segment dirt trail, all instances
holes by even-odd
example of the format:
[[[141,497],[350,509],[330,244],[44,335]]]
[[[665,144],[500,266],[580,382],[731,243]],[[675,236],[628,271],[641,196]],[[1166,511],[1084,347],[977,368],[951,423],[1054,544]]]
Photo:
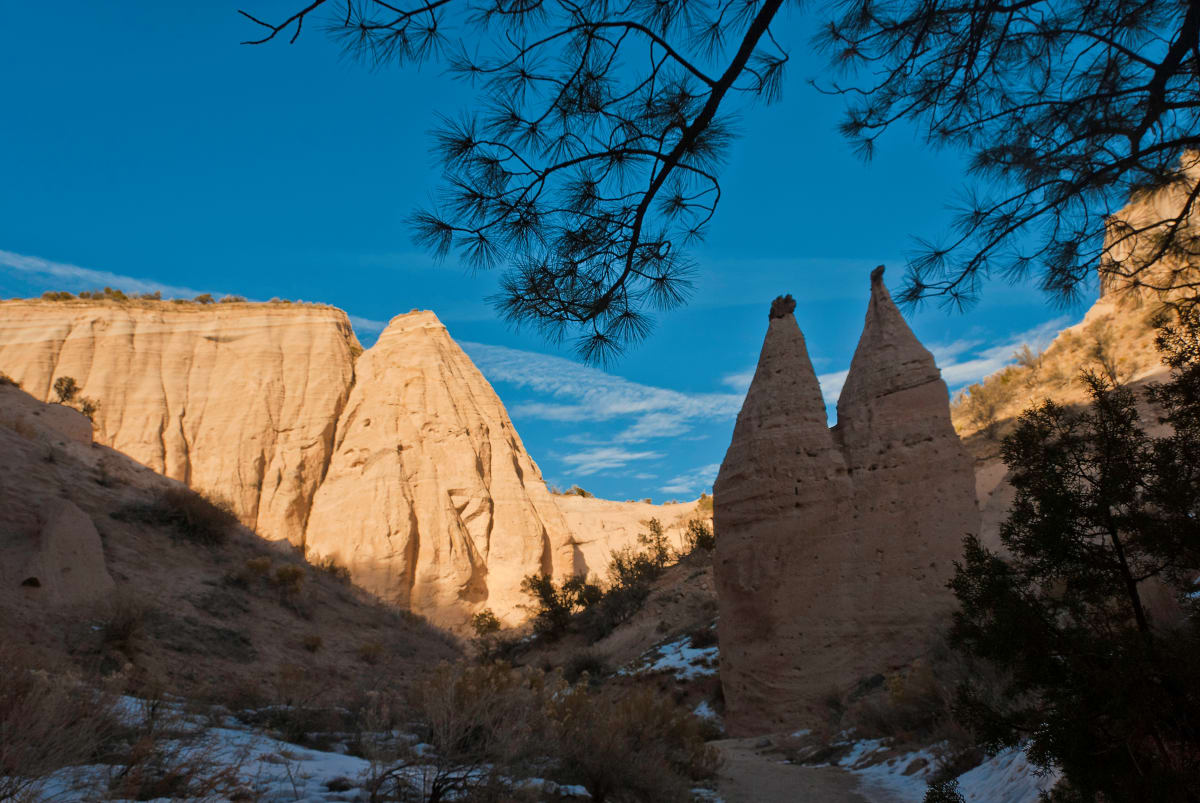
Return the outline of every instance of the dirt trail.
[[[870,797],[858,788],[858,780],[848,772],[834,767],[808,767],[785,763],[780,755],[769,751],[769,742],[758,737],[742,739],[730,739],[714,742],[722,758],[718,789],[725,803],[866,803],[895,803],[893,798],[870,793]]]

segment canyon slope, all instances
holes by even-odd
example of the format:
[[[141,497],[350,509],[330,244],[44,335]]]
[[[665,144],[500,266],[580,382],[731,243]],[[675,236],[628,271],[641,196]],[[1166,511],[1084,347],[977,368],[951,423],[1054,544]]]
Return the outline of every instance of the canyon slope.
[[[415,610],[442,626],[462,628],[473,613],[488,606],[507,624],[525,619],[520,580],[530,573],[603,575],[609,551],[633,542],[644,521],[658,514],[655,505],[583,504],[550,494],[495,392],[431,311],[396,316],[372,348],[363,352],[343,311],[321,305],[90,300],[12,300],[0,302],[0,368],[40,401],[55,400],[54,381],[69,375],[95,403],[95,440],[232,507],[240,520],[265,538],[290,541],[316,559],[330,558],[350,568],[355,581],[384,599]],[[676,531],[686,525],[686,516],[673,507],[663,515]]]
[[[224,537],[201,543],[189,534],[184,513],[195,516],[207,506],[181,485],[116,451],[92,441],[90,425],[81,413],[57,404],[44,404],[0,377],[0,654],[27,653],[40,668],[116,672],[131,682],[179,694],[247,694],[279,702],[298,685],[364,689],[402,682],[428,667],[460,654],[445,634],[385,606],[341,578],[307,564],[288,543],[268,541],[233,523],[223,529]],[[364,644],[389,673],[359,657]],[[284,674],[292,679],[285,687],[276,678]]]

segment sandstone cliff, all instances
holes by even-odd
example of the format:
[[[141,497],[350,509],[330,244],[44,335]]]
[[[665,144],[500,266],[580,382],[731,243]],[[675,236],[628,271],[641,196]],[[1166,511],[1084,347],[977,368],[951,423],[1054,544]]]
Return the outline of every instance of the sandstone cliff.
[[[714,488],[717,539],[714,573],[720,607],[721,671],[728,729],[736,735],[791,728],[818,720],[819,699],[831,690],[912,660],[927,646],[932,624],[944,615],[952,600],[944,586],[964,534],[979,531],[972,466],[950,424],[947,391],[929,353],[917,342],[893,304],[878,271],[872,277],[871,298],[860,343],[838,405],[839,427],[828,429],[824,402],[788,297],[773,303],[760,359]]]
[[[550,494],[491,386],[429,311],[397,316],[372,348],[362,353],[343,311],[312,305],[83,301],[0,301],[0,367],[41,400],[52,400],[54,380],[70,375],[99,406],[94,418],[96,440],[202,492],[228,501],[243,522],[265,537],[304,546],[314,559],[331,558],[349,567],[357,582],[385,599],[409,607],[446,626],[462,626],[473,611],[489,606],[508,624],[525,619],[520,580],[532,572],[604,574],[610,550],[634,543],[646,520],[656,516],[679,530],[686,504],[662,513],[653,505],[599,502],[577,509]]]
[[[353,382],[353,357],[360,349],[344,313],[331,308],[272,305],[112,304],[73,302],[6,301],[0,304],[0,367],[38,399],[52,400],[54,379],[70,375],[99,406],[95,416],[96,440],[130,456],[162,474],[230,503],[241,520],[265,537],[302,543],[308,512],[331,453],[335,423]]]

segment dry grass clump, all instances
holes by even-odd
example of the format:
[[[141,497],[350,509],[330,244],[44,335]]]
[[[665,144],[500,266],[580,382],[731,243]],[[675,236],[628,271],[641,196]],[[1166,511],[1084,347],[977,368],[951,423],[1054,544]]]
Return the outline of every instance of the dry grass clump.
[[[349,569],[338,561],[336,557],[330,555],[320,558],[315,562],[309,561],[310,565],[315,569],[340,582],[347,583],[351,582],[351,574]]]
[[[297,596],[302,589],[306,574],[305,569],[298,565],[290,564],[277,567],[271,582],[278,587],[285,596]]]
[[[47,799],[42,789],[49,776],[67,768],[88,765],[92,770],[80,778],[72,800],[235,799],[247,793],[238,780],[239,763],[226,756],[218,761],[213,748],[164,703],[160,695],[141,700],[134,711],[122,705],[113,690],[93,687],[74,677],[38,670],[28,656],[10,646],[0,646],[0,672],[5,680],[0,685],[0,800],[35,801]]]
[[[138,522],[171,528],[179,535],[197,543],[214,546],[225,543],[233,529],[240,523],[227,503],[220,500],[212,500],[186,487],[175,486],[162,491],[149,503],[127,505],[111,515],[115,518],[125,521]]]
[[[595,800],[689,800],[689,789],[715,772],[716,753],[704,743],[700,720],[651,687],[569,685],[561,676],[499,663],[484,665],[444,664],[413,689],[406,710],[417,717],[416,736],[435,750],[416,756],[403,745],[367,740],[362,753],[373,762],[368,788],[373,800],[442,799],[452,796],[475,800],[520,800],[515,779],[536,776],[584,786]],[[386,712],[375,711],[373,716],[386,721]]]
[[[74,678],[55,675],[35,668],[28,655],[10,645],[0,645],[0,752],[0,800],[36,799],[35,788],[42,778],[64,767],[92,762],[117,728],[113,708],[116,699],[112,694],[90,688]]]
[[[131,660],[141,651],[145,637],[145,627],[150,608],[141,600],[127,591],[122,591],[114,595],[110,603],[107,615],[103,621],[100,629],[102,645],[105,650],[119,652]]]
[[[378,665],[384,656],[384,647],[382,643],[378,641],[370,641],[362,644],[357,648],[356,653],[359,660],[371,665]]]

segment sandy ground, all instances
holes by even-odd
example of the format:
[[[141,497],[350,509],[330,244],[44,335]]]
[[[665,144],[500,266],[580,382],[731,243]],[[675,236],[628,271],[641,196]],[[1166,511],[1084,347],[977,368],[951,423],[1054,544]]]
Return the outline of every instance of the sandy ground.
[[[785,763],[777,753],[767,752],[769,742],[759,737],[742,739],[730,739],[714,742],[723,760],[719,775],[718,792],[727,803],[802,803],[809,800],[815,803],[895,803],[891,797],[865,796],[858,788],[858,779],[844,770],[834,767],[808,767]]]

